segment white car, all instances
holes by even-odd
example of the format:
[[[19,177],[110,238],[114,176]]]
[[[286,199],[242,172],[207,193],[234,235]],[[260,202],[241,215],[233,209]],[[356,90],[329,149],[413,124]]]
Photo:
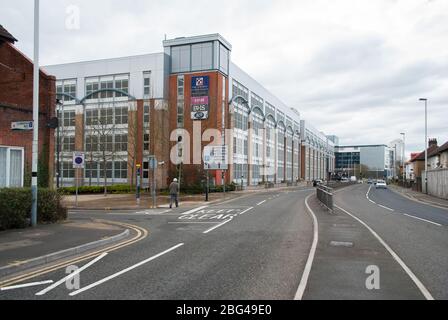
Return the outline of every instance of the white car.
[[[376,189],[387,189],[387,183],[383,180],[378,180],[376,184]]]

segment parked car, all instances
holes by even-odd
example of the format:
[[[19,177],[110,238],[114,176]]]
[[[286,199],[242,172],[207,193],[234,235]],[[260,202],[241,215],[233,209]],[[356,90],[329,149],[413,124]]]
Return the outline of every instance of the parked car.
[[[341,181],[341,183],[348,183],[351,181],[347,178],[342,178]]]
[[[387,185],[386,181],[382,180],[378,180],[376,184],[376,189],[387,189]]]
[[[368,183],[369,185],[373,184],[373,180],[372,179],[368,179]]]

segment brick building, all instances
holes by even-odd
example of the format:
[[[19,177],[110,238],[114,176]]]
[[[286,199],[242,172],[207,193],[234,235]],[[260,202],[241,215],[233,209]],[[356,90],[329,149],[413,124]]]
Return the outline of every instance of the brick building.
[[[33,62],[17,49],[14,44],[17,40],[0,25],[0,187],[20,187],[30,184],[31,178],[32,150],[32,130],[12,130],[12,122],[25,122],[32,123],[33,119]],[[54,130],[46,127],[49,122],[54,116],[56,99],[55,90],[55,78],[40,70],[40,96],[39,139],[39,185],[47,185],[53,181],[54,161],[49,155],[54,153]]]
[[[61,176],[63,185],[73,185],[76,176],[83,184],[99,185],[128,183],[135,180],[135,169],[138,164],[142,165],[142,187],[148,187],[152,181],[150,156],[156,156],[158,164],[156,178],[158,187],[166,187],[171,179],[180,176],[183,183],[191,185],[200,183],[205,177],[203,153],[205,146],[212,144],[226,151],[229,164],[224,173],[226,183],[233,182],[246,185],[257,185],[264,182],[287,183],[300,180],[325,179],[334,167],[334,143],[323,134],[308,124],[305,129],[299,112],[285,104],[231,61],[232,45],[218,34],[185,38],[179,38],[163,41],[164,51],[159,53],[128,57],[47,66],[46,70],[57,77],[57,95],[63,102],[58,108],[61,121]],[[74,151],[86,152],[87,169],[76,171],[72,169],[71,158]],[[212,184],[222,184],[222,170],[210,170]]]

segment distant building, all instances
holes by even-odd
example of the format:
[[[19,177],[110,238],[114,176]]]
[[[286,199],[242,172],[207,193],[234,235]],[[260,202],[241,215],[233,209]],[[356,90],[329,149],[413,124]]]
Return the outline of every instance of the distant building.
[[[226,182],[254,186],[264,183],[292,183],[301,180],[324,179],[334,167],[334,143],[307,122],[303,122],[298,111],[284,103],[234,63],[231,58],[232,45],[219,34],[171,39],[163,41],[163,52],[137,56],[81,62],[49,66],[45,68],[57,77],[57,95],[64,102],[58,108],[61,119],[62,150],[60,171],[63,185],[73,185],[76,174],[71,165],[71,155],[73,151],[81,151],[87,154],[86,168],[78,171],[81,184],[103,185],[105,178],[108,184],[128,183],[135,180],[135,169],[138,164],[142,166],[142,185],[147,188],[153,180],[149,156],[155,156],[160,163],[156,176],[157,186],[163,188],[175,177],[180,177],[183,185],[201,185],[207,175],[201,153],[212,139],[215,146],[227,147],[229,165],[224,172],[216,168],[209,170],[211,184],[222,185],[224,176]],[[194,141],[196,134],[204,135],[209,128],[221,132],[221,137],[210,137],[204,141]]]
[[[33,128],[33,62],[14,46],[17,40],[5,29],[0,24],[0,187],[22,187],[30,184],[31,178]],[[55,105],[56,101],[55,84],[55,78],[40,70],[39,143],[39,185],[47,185],[52,181],[54,158],[49,155],[54,155],[54,130],[47,126],[51,119],[55,117]]]
[[[409,161],[412,165],[414,182],[413,189],[417,191],[422,191],[422,174],[425,170],[425,155],[426,157],[425,151],[423,151]],[[428,157],[428,169],[432,168],[429,160],[437,154],[439,149],[437,139],[430,139],[429,142],[427,151]]]
[[[360,145],[356,146],[335,146],[336,169],[335,171],[338,176],[355,176],[365,178],[393,178],[393,168],[394,150],[385,145]]]

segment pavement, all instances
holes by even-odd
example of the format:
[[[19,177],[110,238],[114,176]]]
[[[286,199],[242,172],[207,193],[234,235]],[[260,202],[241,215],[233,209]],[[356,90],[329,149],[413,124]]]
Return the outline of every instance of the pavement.
[[[0,268],[19,266],[30,260],[72,248],[81,246],[98,241],[111,238],[123,233],[127,229],[122,226],[114,225],[102,222],[93,221],[92,219],[78,218],[70,218],[70,220],[59,224],[40,225],[35,228],[12,230],[0,232]]]
[[[413,190],[408,188],[404,188],[399,186],[394,185],[390,185],[392,186],[389,186],[390,190],[397,192],[406,197],[412,200],[435,206],[438,206],[444,208],[448,210],[448,200],[443,199],[439,198],[419,192]]]
[[[76,196],[64,196],[63,203],[66,207],[72,210],[134,210],[152,208],[153,204],[151,194],[143,193],[140,200],[140,204],[137,204],[137,200],[135,194],[109,194],[105,196],[103,194],[85,195],[78,195],[78,205],[76,208]],[[209,193],[209,202],[212,203],[234,199],[245,195],[267,191],[264,187],[252,187],[242,191],[238,191],[222,193]],[[186,195],[182,194],[179,198],[179,202],[182,207],[200,204],[205,202],[205,194],[195,195]],[[170,197],[168,196],[159,195],[156,200],[158,208],[169,208]],[[285,186],[274,189],[280,191],[289,188]],[[306,184],[300,184],[299,187],[306,187]]]

